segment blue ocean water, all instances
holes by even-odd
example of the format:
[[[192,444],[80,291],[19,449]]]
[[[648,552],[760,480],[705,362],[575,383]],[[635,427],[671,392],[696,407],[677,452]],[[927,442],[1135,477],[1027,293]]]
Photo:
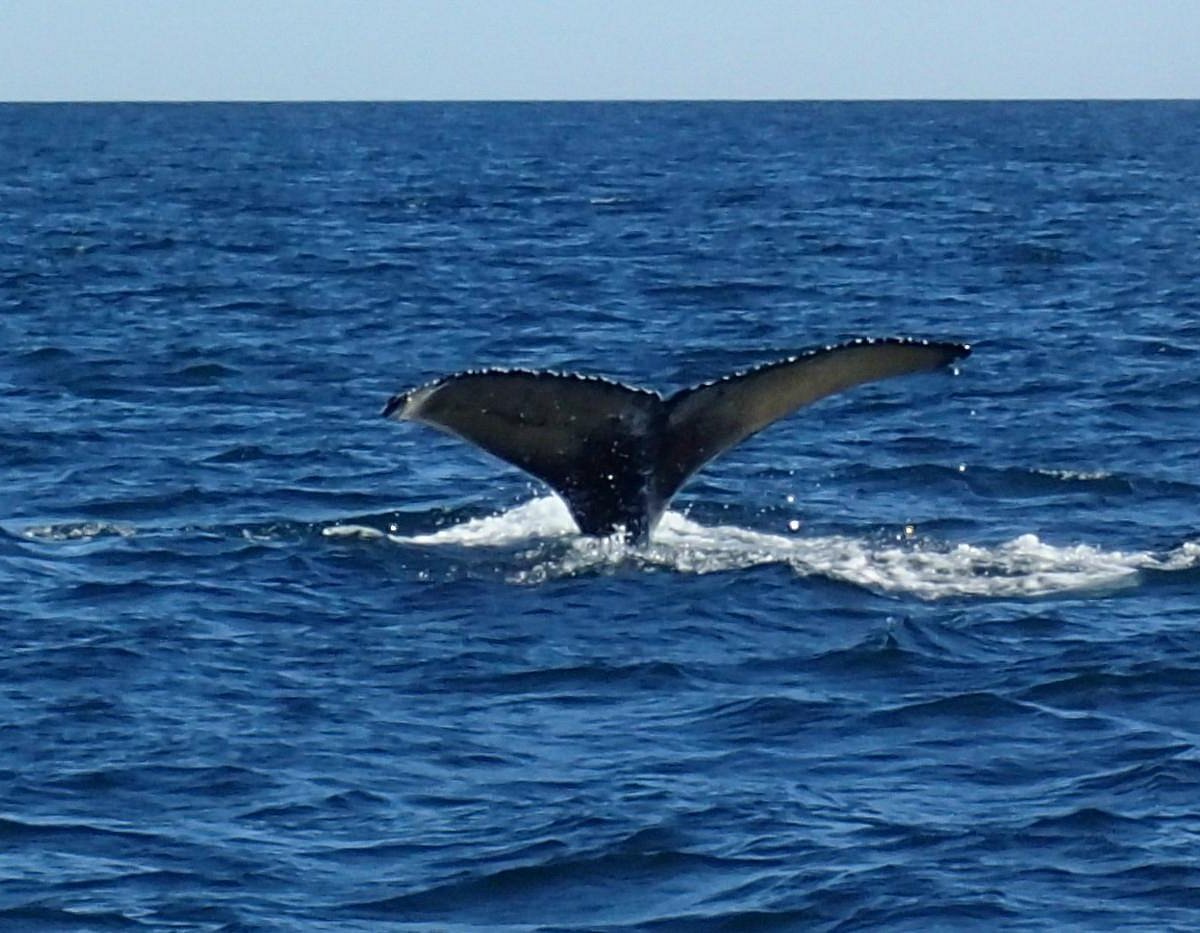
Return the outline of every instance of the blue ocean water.
[[[1200,103],[78,105],[0,106],[0,927],[25,930],[733,930],[1194,929],[1200,921],[1200,530],[1197,523],[1200,349]],[[590,372],[668,391],[856,334],[970,341],[975,353],[954,372],[893,380],[825,400],[753,438],[693,478],[646,547],[578,537],[563,506],[528,477],[449,437],[377,417],[389,394],[459,369],[497,364]]]

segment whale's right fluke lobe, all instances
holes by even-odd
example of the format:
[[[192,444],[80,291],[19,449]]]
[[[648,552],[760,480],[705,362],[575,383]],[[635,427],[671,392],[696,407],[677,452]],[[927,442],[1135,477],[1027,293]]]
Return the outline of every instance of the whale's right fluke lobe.
[[[688,478],[710,460],[783,417],[826,396],[860,385],[896,376],[936,370],[970,354],[969,345],[897,339],[862,340],[824,348],[678,392],[667,400],[668,412],[659,479],[663,496],[669,499]]]
[[[889,377],[938,369],[970,353],[968,345],[896,339],[858,341],[814,351],[681,391],[665,400],[659,394],[593,377],[514,370],[491,370],[456,374],[391,398],[382,413],[391,419],[419,421],[469,441],[546,482],[565,500],[581,532],[604,536],[620,530],[637,541],[646,539],[670,500],[692,474],[716,456],[802,406],[839,391]]]

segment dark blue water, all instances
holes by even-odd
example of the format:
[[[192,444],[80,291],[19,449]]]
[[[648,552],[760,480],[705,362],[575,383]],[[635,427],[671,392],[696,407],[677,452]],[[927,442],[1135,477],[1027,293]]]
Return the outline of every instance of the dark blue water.
[[[1200,105],[1192,103],[7,106],[0,113],[0,926],[13,929],[326,930],[1193,929],[1200,920],[1200,444]],[[576,536],[564,507],[525,476],[444,435],[377,417],[389,394],[466,366],[515,365],[586,371],[667,390],[860,333],[966,340],[976,351],[957,371],[890,381],[823,401],[744,444],[693,479],[644,549]]]

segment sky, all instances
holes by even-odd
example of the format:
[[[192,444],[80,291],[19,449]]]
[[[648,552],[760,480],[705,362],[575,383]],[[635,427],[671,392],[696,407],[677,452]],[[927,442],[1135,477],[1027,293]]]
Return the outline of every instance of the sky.
[[[309,100],[1162,98],[1200,98],[1200,0],[0,0],[0,100]]]

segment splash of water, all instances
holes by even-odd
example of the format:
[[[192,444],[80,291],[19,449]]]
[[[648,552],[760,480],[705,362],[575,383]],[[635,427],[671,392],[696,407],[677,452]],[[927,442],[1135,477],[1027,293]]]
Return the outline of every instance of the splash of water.
[[[578,536],[566,506],[554,496],[543,496],[492,517],[473,519],[426,535],[385,535],[393,542],[409,546],[505,547],[536,539],[560,539],[567,547],[510,575],[514,582],[526,584],[631,565],[694,574],[728,572],[766,564],[785,564],[799,576],[832,579],[884,593],[910,595],[929,600],[959,597],[1031,597],[1078,592],[1110,591],[1137,586],[1143,570],[1184,570],[1200,566],[1200,542],[1188,542],[1167,553],[1114,551],[1087,544],[1053,545],[1027,533],[997,545],[949,544],[908,538],[892,541],[836,535],[810,537],[774,534],[732,526],[704,526],[677,512],[667,511],[648,546],[633,546],[616,537],[604,539]],[[384,536],[383,532],[358,526],[338,526],[324,530],[326,534]]]

